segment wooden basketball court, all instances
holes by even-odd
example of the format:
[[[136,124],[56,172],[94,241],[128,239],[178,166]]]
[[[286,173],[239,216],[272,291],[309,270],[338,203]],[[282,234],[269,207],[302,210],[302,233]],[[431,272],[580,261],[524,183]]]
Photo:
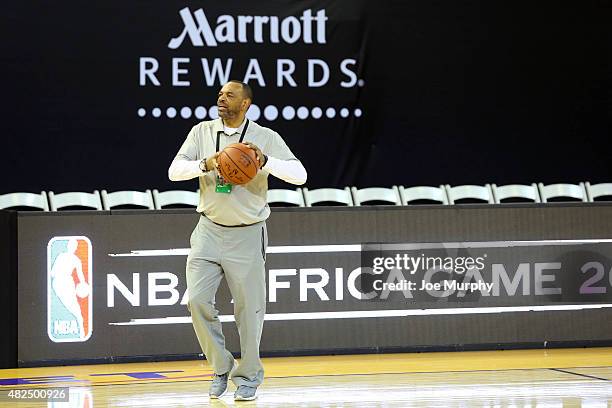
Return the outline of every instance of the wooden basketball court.
[[[587,407],[612,408],[612,348],[591,348],[585,349],[522,350],[506,351],[416,353],[277,358],[265,358],[266,380],[259,389],[257,401],[233,402],[234,385],[220,400],[209,400],[207,392],[212,372],[205,361],[194,361],[30,368],[0,370],[0,406],[37,407],[176,407],[236,406],[279,407]],[[70,386],[70,403],[27,400],[8,399],[8,390],[53,387]]]

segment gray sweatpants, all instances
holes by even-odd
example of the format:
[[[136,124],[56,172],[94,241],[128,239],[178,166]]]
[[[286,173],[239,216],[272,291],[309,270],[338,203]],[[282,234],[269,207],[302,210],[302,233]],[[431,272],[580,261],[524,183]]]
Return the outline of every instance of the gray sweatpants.
[[[267,245],[267,234],[265,221],[244,227],[224,227],[214,223],[204,216],[201,216],[190,238],[191,249],[187,258],[186,273],[190,310],[196,335],[203,352],[216,374],[223,374],[233,369],[234,357],[225,347],[225,339],[215,306],[215,295],[224,275],[234,301],[234,314],[240,338],[241,358],[240,364],[229,376],[237,386],[241,385],[258,386],[263,380],[264,372],[259,355],[259,347],[263,326],[266,306],[265,261],[265,252]]]

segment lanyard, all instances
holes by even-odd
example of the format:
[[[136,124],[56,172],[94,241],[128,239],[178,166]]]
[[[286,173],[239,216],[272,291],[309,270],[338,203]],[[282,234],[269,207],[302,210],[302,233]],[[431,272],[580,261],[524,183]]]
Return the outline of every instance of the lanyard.
[[[247,119],[246,118],[246,122],[242,132],[238,143],[242,143],[243,140],[247,130],[249,124],[249,120]],[[216,152],[219,152],[220,148],[220,134],[224,133],[223,131],[219,131],[217,132],[216,145]]]

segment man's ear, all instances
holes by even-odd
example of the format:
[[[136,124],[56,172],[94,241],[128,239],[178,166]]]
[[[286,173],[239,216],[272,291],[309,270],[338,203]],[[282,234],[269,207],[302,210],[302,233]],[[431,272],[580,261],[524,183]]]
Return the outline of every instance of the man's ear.
[[[246,112],[250,106],[251,104],[251,100],[249,99],[244,99],[242,102],[242,107],[245,111]]]

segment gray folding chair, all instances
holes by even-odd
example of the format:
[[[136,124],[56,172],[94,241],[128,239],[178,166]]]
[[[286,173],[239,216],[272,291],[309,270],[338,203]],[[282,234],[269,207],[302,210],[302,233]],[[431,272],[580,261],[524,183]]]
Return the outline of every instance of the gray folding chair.
[[[332,202],[342,204],[349,206],[353,206],[353,201],[349,187],[345,187],[344,189],[330,188],[323,188],[312,190],[307,189],[309,188],[303,188],[303,190],[306,206],[310,207],[314,204],[325,202]]]
[[[588,202],[594,202],[596,198],[601,197],[607,196],[612,197],[612,183],[601,183],[592,185],[588,182],[585,182],[585,187],[587,195]]]
[[[449,204],[455,204],[457,200],[467,199],[471,199],[483,201],[487,203],[493,204],[494,202],[490,184],[487,184],[483,186],[477,185],[461,185],[452,187],[449,184],[445,185],[449,200]]]
[[[141,191],[120,191],[108,193],[105,189],[101,191],[102,202],[104,210],[109,210],[114,207],[127,205],[144,207],[150,209],[154,209],[154,205],[151,190],[148,189],[143,192]]]
[[[49,211],[49,207],[46,193],[43,191],[39,194],[24,192],[11,193],[0,195],[0,210],[18,207],[26,207],[37,208],[45,211]]]
[[[351,187],[353,201],[355,206],[361,206],[365,202],[375,201],[384,202],[394,205],[400,205],[401,201],[398,188],[397,186],[392,186],[391,188],[373,187],[358,189],[355,187]]]
[[[496,184],[492,184],[491,186],[494,198],[494,202],[498,204],[502,203],[502,200],[509,199],[524,199],[539,203],[541,202],[537,186],[534,182],[530,185],[512,184],[508,185],[498,186]]]
[[[199,203],[199,191],[173,190],[159,192],[156,188],[152,192],[154,203],[156,209],[162,209],[166,206],[173,205],[181,205],[197,207]]]
[[[272,204],[287,204],[296,205],[300,207],[305,207],[305,202],[303,193],[301,188],[297,188],[296,190],[284,189],[272,189],[268,190],[267,195],[267,203]]]
[[[559,198],[573,198],[580,201],[585,202],[587,201],[587,195],[584,183],[577,184],[557,183],[558,184],[543,185],[543,183],[538,183],[538,187],[540,192],[541,198],[543,203],[549,202],[550,199]]]
[[[49,202],[51,211],[57,211],[62,208],[74,206],[90,208],[94,210],[102,210],[102,204],[100,194],[98,190],[94,190],[94,193],[82,192],[68,192],[55,194],[53,191],[49,191],[48,194]]]
[[[399,191],[402,205],[408,205],[412,202],[423,200],[438,202],[441,204],[449,204],[447,193],[443,185],[438,186],[440,187],[426,186],[418,186],[408,187],[400,186]]]

